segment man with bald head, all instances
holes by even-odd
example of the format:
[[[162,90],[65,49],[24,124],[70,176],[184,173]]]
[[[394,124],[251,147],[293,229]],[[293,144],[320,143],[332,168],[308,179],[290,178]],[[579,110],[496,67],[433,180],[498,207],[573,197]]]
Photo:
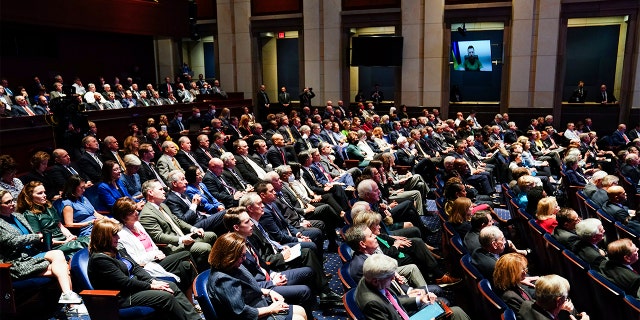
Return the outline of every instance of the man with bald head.
[[[607,191],[608,199],[602,207],[603,211],[611,216],[616,220],[627,226],[627,227],[640,234],[640,223],[635,215],[635,210],[631,210],[623,204],[627,201],[627,195],[623,187],[619,186],[610,186]]]
[[[203,178],[203,182],[211,194],[228,208],[234,207],[238,206],[238,201],[246,192],[236,190],[233,186],[229,185],[222,177],[222,173],[224,169],[224,162],[218,158],[212,158],[208,163],[208,168]]]

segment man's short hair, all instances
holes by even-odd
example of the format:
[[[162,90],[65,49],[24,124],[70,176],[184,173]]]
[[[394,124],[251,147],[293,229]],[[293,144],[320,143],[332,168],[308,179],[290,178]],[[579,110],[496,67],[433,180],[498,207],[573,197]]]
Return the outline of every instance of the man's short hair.
[[[177,169],[169,172],[166,179],[171,188],[173,183],[173,182],[177,182],[179,179],[179,175],[184,173],[181,170]]]
[[[556,220],[558,224],[559,228],[564,226],[564,224],[571,222],[571,217],[576,211],[570,208],[561,208],[557,214],[556,215]]]
[[[557,298],[562,296],[567,297],[569,292],[570,286],[568,281],[564,278],[554,274],[539,277],[537,281],[536,280],[535,291],[536,303],[543,307],[546,310],[552,310],[557,304]]]
[[[161,184],[160,183],[158,180],[154,179],[150,180],[148,180],[143,183],[141,187],[141,192],[145,199],[148,199],[148,191],[155,188],[157,184]]]
[[[581,239],[586,240],[590,239],[592,237],[597,234],[599,227],[603,225],[600,220],[596,218],[589,218],[584,220],[583,220],[576,225],[576,233]]]
[[[355,224],[350,227],[345,233],[345,241],[355,252],[360,252],[360,247],[359,243],[365,239],[365,230],[370,228],[364,224]]]
[[[219,156],[220,160],[221,160],[225,163],[230,160],[234,158],[234,156],[233,154],[229,152],[226,152]]]
[[[479,241],[482,247],[486,249],[491,247],[491,244],[495,241],[504,236],[502,232],[498,227],[494,226],[487,226],[480,231],[479,237]]]
[[[382,279],[387,278],[394,275],[398,266],[398,264],[396,260],[383,254],[373,254],[366,259],[363,266],[363,275],[366,280],[370,281],[374,279]]]
[[[359,197],[364,197],[365,195],[373,190],[373,185],[377,183],[374,180],[370,179],[365,179],[360,182],[357,187],[357,192]]]
[[[261,200],[260,196],[255,192],[250,192],[241,197],[239,201],[239,206],[247,207],[252,204],[256,202]]]
[[[475,213],[471,218],[470,223],[473,231],[474,230],[481,230],[482,226],[488,223],[489,221],[488,214],[490,215],[491,214],[489,210],[480,210]]]
[[[633,242],[629,239],[623,238],[625,239],[620,239],[612,242],[608,244],[607,251],[607,255],[609,259],[615,262],[621,263],[625,264],[624,257],[632,253],[631,249]]]

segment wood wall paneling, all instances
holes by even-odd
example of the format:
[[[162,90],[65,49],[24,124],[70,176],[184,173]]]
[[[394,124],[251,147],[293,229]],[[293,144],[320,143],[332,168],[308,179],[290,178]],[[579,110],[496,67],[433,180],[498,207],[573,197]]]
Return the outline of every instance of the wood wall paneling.
[[[303,0],[271,0],[267,1],[263,0],[252,0],[251,3],[252,16],[270,15],[281,14],[302,13]]]
[[[198,20],[208,20],[217,19],[217,1],[213,0],[196,0],[198,10],[197,15]]]

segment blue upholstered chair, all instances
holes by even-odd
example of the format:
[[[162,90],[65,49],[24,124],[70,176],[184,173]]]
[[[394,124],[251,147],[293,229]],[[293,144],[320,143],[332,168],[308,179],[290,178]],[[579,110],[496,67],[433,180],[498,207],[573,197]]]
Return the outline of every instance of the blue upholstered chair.
[[[207,289],[207,282],[210,274],[210,270],[206,270],[199,274],[194,281],[193,286],[193,291],[194,295],[200,306],[203,314],[207,320],[217,320],[218,318],[213,305],[210,300]]]

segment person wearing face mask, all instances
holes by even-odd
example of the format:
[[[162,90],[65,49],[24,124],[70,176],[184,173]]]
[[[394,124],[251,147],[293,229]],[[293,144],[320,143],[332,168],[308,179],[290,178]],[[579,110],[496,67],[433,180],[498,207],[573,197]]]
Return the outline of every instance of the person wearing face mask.
[[[174,111],[174,117],[170,122],[168,128],[168,132],[170,135],[174,134],[185,135],[189,133],[188,126],[183,121],[183,115],[180,109]]]
[[[304,125],[300,127],[299,132],[302,134],[301,139],[299,139],[295,142],[294,147],[296,154],[310,149],[313,148],[313,144],[309,138],[311,134],[311,130],[309,126],[305,125]]]
[[[188,129],[191,125],[192,124],[198,124],[200,128],[204,127],[203,123],[203,119],[202,119],[200,110],[197,106],[192,108],[192,113],[185,122],[190,125],[185,129]]]

